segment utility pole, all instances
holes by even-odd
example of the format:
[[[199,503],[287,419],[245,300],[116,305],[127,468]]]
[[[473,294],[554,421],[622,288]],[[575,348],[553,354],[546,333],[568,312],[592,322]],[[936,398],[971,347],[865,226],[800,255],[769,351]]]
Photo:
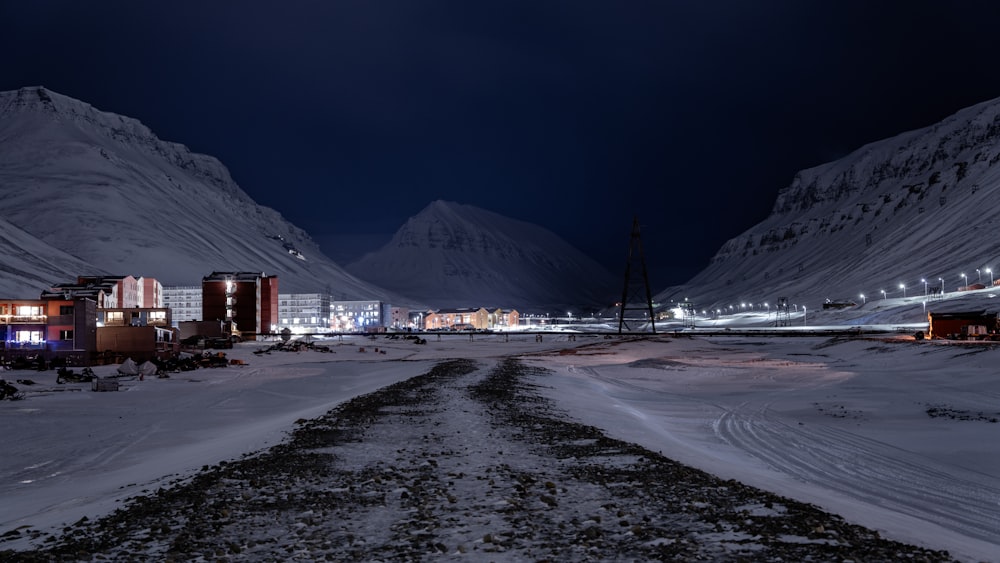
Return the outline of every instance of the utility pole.
[[[638,218],[634,217],[627,257],[622,297],[619,307],[619,335],[624,331],[632,331],[628,325],[627,316],[628,311],[644,311],[652,331],[655,335],[655,319],[653,311],[652,300],[646,264],[642,248],[640,233],[640,226]],[[633,279],[633,265],[639,265],[642,279]],[[639,307],[639,299],[644,299]]]

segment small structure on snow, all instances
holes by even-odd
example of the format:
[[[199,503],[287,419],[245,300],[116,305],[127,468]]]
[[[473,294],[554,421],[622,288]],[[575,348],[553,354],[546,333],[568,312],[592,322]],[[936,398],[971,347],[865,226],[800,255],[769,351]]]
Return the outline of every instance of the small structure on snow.
[[[961,340],[1000,340],[1000,314],[995,311],[984,310],[976,311],[971,311],[949,310],[951,311],[932,311],[928,313],[928,336],[932,338]]]

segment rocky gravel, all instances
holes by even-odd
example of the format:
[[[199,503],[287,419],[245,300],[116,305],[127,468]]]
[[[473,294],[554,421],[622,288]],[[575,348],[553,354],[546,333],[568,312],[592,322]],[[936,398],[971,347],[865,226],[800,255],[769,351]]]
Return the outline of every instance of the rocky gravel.
[[[34,534],[35,551],[0,551],[0,561],[398,561],[447,560],[520,561],[951,561],[948,554],[892,541],[817,508],[692,469],[636,445],[608,438],[599,429],[573,422],[535,391],[545,381],[545,372],[512,358],[490,363],[460,360],[444,361],[425,374],[349,401],[318,419],[300,420],[285,442],[265,451],[204,469],[195,476],[135,499],[105,518],[79,521],[55,535]],[[7,538],[31,532],[8,531]]]

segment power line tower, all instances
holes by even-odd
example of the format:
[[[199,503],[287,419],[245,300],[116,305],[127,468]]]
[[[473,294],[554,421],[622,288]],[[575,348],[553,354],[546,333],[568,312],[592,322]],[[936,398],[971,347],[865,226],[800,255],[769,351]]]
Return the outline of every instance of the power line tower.
[[[642,248],[640,233],[640,226],[638,218],[634,217],[624,279],[624,284],[619,313],[619,334],[625,331],[632,331],[628,324],[627,315],[629,311],[645,311],[646,317],[643,322],[648,321],[652,331],[655,335],[655,320],[653,311],[652,300],[646,264]],[[641,279],[637,276],[633,276],[633,267],[637,265],[640,267]],[[639,318],[632,321],[638,322]]]
[[[776,307],[776,317],[775,326],[780,327],[789,326],[790,320],[790,316],[788,300],[786,297],[779,297]]]

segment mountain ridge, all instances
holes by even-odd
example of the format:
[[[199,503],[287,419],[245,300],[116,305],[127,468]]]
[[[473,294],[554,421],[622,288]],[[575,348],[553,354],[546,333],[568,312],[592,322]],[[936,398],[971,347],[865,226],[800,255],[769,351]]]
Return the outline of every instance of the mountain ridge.
[[[339,299],[378,299],[401,304],[410,300],[356,279],[326,257],[307,233],[284,219],[278,211],[258,205],[234,182],[225,166],[216,158],[191,152],[183,144],[161,141],[138,120],[99,110],[88,104],[38,86],[0,93],[0,191],[5,203],[4,219],[38,239],[35,249],[42,257],[55,247],[91,265],[91,272],[127,273],[156,278],[166,285],[197,284],[212,271],[259,271],[278,276],[282,293],[319,293],[327,290]],[[22,295],[37,294],[43,287],[22,287],[11,290]]]
[[[862,300],[908,293],[939,288],[952,292],[971,280],[983,279],[986,268],[1000,267],[1000,244],[991,236],[1000,224],[1000,125],[1000,97],[965,108],[935,124],[864,145],[843,158],[797,172],[789,185],[777,192],[771,214],[761,222],[724,243],[701,272],[686,283],[660,292],[656,298],[663,303],[688,299],[707,309],[719,310],[740,302],[773,302],[781,296],[798,303],[844,298]]]

